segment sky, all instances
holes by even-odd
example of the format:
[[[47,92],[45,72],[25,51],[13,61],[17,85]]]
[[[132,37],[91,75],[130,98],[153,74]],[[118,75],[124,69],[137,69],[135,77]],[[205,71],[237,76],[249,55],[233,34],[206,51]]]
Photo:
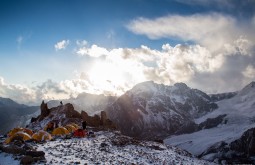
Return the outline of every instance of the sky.
[[[0,0],[0,97],[8,97],[20,103],[31,105],[37,105],[41,100],[62,99],[74,97],[84,92],[96,94],[113,95],[119,96],[137,84],[146,81],[153,81],[160,84],[171,85],[178,82],[183,82],[192,88],[196,88],[208,93],[218,93],[236,91],[255,79],[255,0],[249,0],[121,0]]]

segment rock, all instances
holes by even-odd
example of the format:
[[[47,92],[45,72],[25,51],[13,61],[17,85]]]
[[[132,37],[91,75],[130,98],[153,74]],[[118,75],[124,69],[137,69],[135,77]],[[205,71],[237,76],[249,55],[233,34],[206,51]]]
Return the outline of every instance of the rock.
[[[50,110],[48,108],[47,103],[45,104],[43,100],[40,107],[41,111],[40,119],[41,118],[42,119],[46,117],[50,114]]]
[[[66,125],[70,123],[77,123],[77,124],[81,123],[81,114],[75,110],[72,104],[68,103],[64,105],[60,105],[56,107],[53,107],[49,109],[46,103],[43,101],[41,105],[41,114],[36,118],[31,119],[31,123],[28,126],[28,128],[41,128],[40,122],[41,123],[43,122],[48,123],[50,121],[55,123],[59,125]]]
[[[15,145],[9,145],[11,146],[2,147],[2,151],[7,153],[14,154],[25,154],[26,150],[22,148]]]
[[[45,153],[42,151],[28,151],[27,150],[26,155],[33,157],[44,157]]]
[[[88,115],[86,112],[82,111],[81,114],[82,119],[84,122],[84,119],[87,123],[87,126],[98,127],[100,126],[101,121],[99,116],[98,115],[94,115],[93,117]]]
[[[27,165],[29,165],[33,163],[34,161],[34,159],[30,156],[23,156],[20,161],[20,164]]]
[[[101,111],[101,121],[102,125],[105,125],[106,123],[107,118],[108,120],[107,115],[105,111]]]

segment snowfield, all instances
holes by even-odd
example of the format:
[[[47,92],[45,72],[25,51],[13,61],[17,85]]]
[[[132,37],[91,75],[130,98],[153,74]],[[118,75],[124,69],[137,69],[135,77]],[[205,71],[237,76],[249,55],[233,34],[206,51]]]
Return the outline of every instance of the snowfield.
[[[223,100],[216,103],[220,106],[215,110],[195,120],[196,123],[199,124],[205,121],[209,118],[214,118],[220,115],[226,115],[223,122],[218,126],[213,128],[200,130],[200,131],[188,134],[184,134],[175,136],[171,136],[163,141],[167,144],[176,146],[185,150],[197,156],[208,150],[211,146],[219,144],[222,142],[226,142],[228,144],[240,138],[246,130],[250,129],[255,127],[255,110],[254,112],[255,106],[255,83],[251,83],[241,90],[237,95],[230,99]],[[209,154],[211,155],[206,155],[201,158],[209,160],[214,160],[216,154]]]
[[[95,133],[97,137],[85,138],[59,139],[42,144],[38,144],[37,150],[43,151],[45,152],[46,164],[186,164],[190,165],[207,164],[215,164],[210,162],[209,162],[195,158],[190,154],[185,151],[179,149],[175,147],[166,146],[163,144],[155,142],[144,141],[140,141],[121,135],[117,133],[108,132],[104,132],[100,131]],[[41,163],[45,165],[45,162]]]

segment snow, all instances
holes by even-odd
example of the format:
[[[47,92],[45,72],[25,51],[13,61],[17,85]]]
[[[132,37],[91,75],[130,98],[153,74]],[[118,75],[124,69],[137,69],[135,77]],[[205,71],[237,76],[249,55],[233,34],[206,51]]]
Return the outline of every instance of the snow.
[[[109,132],[97,132],[95,138],[84,138],[62,139],[58,139],[55,141],[51,141],[44,144],[38,144],[38,150],[44,151],[47,162],[46,164],[112,164],[176,164],[213,164],[213,163],[202,160],[189,156],[189,154],[179,149],[174,147],[166,146],[162,144],[154,142],[143,141],[136,144],[130,143],[123,145],[114,145],[112,140],[125,137],[124,136]]]
[[[199,124],[205,121],[209,118],[215,118],[224,114],[228,115],[224,119],[226,123],[221,124],[216,127],[210,129],[206,129],[196,132],[189,134],[185,134],[176,136],[172,136],[164,140],[165,144],[170,144],[179,147],[188,151],[193,154],[198,155],[202,153],[212,146],[223,141],[229,143],[235,140],[240,138],[243,133],[250,128],[255,127],[255,110],[254,112],[255,106],[255,88],[250,85],[246,87],[235,96],[233,98],[224,100],[217,102],[219,108],[195,120],[196,123]],[[208,158],[213,155],[208,155],[203,158]]]
[[[13,157],[13,155],[1,152],[0,153],[0,165],[19,165],[20,163],[20,161],[19,160],[15,160]]]

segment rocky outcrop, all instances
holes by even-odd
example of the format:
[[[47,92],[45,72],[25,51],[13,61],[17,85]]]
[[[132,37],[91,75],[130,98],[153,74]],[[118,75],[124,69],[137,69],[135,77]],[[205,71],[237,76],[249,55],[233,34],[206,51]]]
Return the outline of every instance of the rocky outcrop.
[[[116,129],[116,127],[114,123],[108,118],[106,113],[105,111],[101,111],[101,117],[98,116],[100,115],[89,116],[86,112],[82,111],[81,114],[82,120],[87,122],[87,125],[90,126],[95,127],[99,127],[107,129]]]
[[[61,125],[65,125],[71,123],[81,124],[81,114],[75,110],[72,104],[68,103],[64,105],[60,105],[49,109],[46,103],[42,102],[41,107],[41,113],[37,118],[33,118],[31,119],[31,123],[27,126],[30,128],[38,130],[42,129],[47,123],[52,122],[56,123],[60,126]],[[43,125],[41,124],[44,123]]]
[[[39,121],[41,121],[42,120],[50,114],[50,110],[47,105],[46,102],[45,104],[43,100],[40,107],[41,113],[39,117]]]
[[[87,126],[98,127],[100,126],[101,121],[99,116],[98,115],[90,116],[84,111],[82,111],[81,114],[82,120],[87,122]]]
[[[202,157],[206,155],[214,155],[213,158],[214,159],[218,158],[216,159],[220,162],[218,163],[233,164],[254,164],[255,162],[253,158],[255,155],[255,128],[251,128],[243,133],[243,135],[238,139],[230,143],[222,142],[217,143],[201,154],[199,157]]]
[[[12,142],[8,145],[5,145],[1,144],[0,147],[0,151],[11,154],[17,155],[17,159],[20,159],[20,164],[22,164],[26,165],[35,163],[40,162],[46,162],[45,159],[45,153],[42,151],[37,151],[34,146],[33,146],[28,143],[23,142],[25,141],[20,140],[16,140]]]
[[[229,99],[237,95],[237,92],[229,92],[227,93],[213,94],[209,95],[212,101],[217,102],[215,101],[220,101],[225,99]]]
[[[219,117],[213,118],[209,118],[205,121],[201,123],[200,123],[198,127],[199,127],[198,130],[206,129],[210,129],[211,128],[216,127],[220,124],[222,123],[224,124],[226,124],[227,120],[226,120],[224,121],[224,120],[224,118],[228,115],[224,114],[222,115],[217,116]],[[225,121],[224,122],[224,123],[222,122]]]

